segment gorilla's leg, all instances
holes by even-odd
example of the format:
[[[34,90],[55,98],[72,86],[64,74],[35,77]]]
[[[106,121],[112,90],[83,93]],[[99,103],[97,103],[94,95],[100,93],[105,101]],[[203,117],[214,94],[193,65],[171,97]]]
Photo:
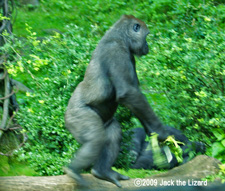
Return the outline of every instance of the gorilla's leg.
[[[92,110],[87,107],[83,107],[69,112],[66,117],[66,126],[73,135],[78,142],[82,144],[81,148],[76,153],[74,158],[67,168],[65,168],[66,173],[77,181],[79,185],[85,186],[87,184],[83,179],[80,174],[81,170],[86,169],[95,163],[100,153],[105,142],[105,130],[101,118]]]
[[[118,122],[114,119],[105,124],[106,134],[106,140],[102,151],[92,170],[92,174],[97,177],[111,182],[115,184],[119,187],[121,187],[121,183],[117,180],[127,180],[130,178],[128,177],[120,174],[112,170],[111,168],[115,161],[118,155],[119,151],[121,136],[121,129]]]

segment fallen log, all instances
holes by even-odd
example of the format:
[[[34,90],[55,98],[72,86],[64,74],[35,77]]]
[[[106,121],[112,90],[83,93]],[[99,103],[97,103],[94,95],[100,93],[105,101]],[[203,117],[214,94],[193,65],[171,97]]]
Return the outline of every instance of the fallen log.
[[[69,177],[66,175],[62,175],[58,176],[52,176],[30,177],[26,176],[8,177],[0,177],[0,191],[73,191],[79,188],[74,180]],[[95,188],[100,188],[104,190],[116,189],[117,187],[113,184],[109,182],[101,180],[98,179],[89,174],[86,174],[82,176],[89,182],[90,182],[90,186],[88,187]]]
[[[88,190],[97,191],[105,190],[109,191],[122,190],[130,190],[146,188],[150,188],[166,186],[169,188],[173,188],[177,186],[182,190],[186,186],[195,186],[193,185],[188,185],[193,183],[193,181],[198,181],[199,185],[204,187],[202,190],[208,186],[209,186],[209,183],[200,181],[200,179],[213,174],[217,173],[219,171],[218,164],[221,163],[217,160],[208,156],[200,155],[195,158],[187,163],[171,170],[167,172],[152,176],[148,178],[142,179],[132,179],[124,181],[120,181],[122,185],[123,189],[118,188],[113,184],[109,182],[102,180],[96,178],[90,174],[84,174],[83,176],[88,183],[90,183]],[[75,181],[66,175],[61,175],[57,176],[36,176],[32,177],[24,176],[4,177],[0,177],[0,191],[66,191],[83,190],[78,187]],[[180,181],[181,185],[178,184]],[[166,184],[161,184],[164,182]]]

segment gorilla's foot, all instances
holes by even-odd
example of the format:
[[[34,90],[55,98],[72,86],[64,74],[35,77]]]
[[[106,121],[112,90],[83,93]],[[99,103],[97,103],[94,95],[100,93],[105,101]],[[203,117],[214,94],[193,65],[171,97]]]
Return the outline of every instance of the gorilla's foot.
[[[121,174],[117,172],[113,171],[113,172],[117,174],[118,180],[128,180],[131,179],[127,176]]]
[[[110,172],[102,173],[94,169],[91,170],[92,175],[93,175],[98,178],[104,180],[106,180],[115,184],[116,186],[121,188],[122,187],[119,181],[118,182],[118,178],[116,174],[115,173],[111,173],[115,171]]]
[[[86,189],[89,185],[90,184],[86,182],[79,173],[76,172],[69,168],[65,167],[64,166],[64,171],[67,175],[75,180],[78,186],[85,187]]]

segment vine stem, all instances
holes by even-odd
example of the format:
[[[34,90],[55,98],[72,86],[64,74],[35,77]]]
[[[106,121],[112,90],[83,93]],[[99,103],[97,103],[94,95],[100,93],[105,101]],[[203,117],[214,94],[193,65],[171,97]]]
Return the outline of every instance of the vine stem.
[[[3,110],[3,114],[2,121],[0,127],[0,129],[5,129],[6,127],[7,120],[8,116],[9,108],[9,97],[8,97],[7,96],[10,94],[10,82],[8,74],[7,73],[4,80],[5,92],[5,98],[6,96],[7,97],[5,100],[4,99]]]

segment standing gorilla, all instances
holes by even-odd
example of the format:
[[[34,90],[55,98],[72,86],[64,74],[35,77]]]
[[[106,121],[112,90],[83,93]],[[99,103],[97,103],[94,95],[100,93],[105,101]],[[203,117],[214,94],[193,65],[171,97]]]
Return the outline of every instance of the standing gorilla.
[[[152,132],[158,132],[160,140],[164,140],[168,135],[166,130],[149,105],[145,97],[141,92],[139,88],[139,84],[135,68],[135,60],[134,55],[141,56],[147,54],[149,50],[146,38],[149,33],[149,31],[145,23],[131,15],[125,15],[120,18],[102,38],[94,52],[90,63],[87,68],[84,79],[77,87],[72,96],[69,102],[65,116],[65,125],[75,138],[82,146],[77,152],[75,157],[65,170],[67,174],[73,178],[81,185],[87,185],[80,174],[81,170],[89,167],[93,164],[92,174],[97,177],[111,182],[121,187],[119,180],[125,180],[130,178],[113,171],[111,168],[117,157],[119,150],[119,146],[121,138],[121,129],[118,122],[113,117],[119,103],[122,104],[131,110],[144,126],[147,136]]]

